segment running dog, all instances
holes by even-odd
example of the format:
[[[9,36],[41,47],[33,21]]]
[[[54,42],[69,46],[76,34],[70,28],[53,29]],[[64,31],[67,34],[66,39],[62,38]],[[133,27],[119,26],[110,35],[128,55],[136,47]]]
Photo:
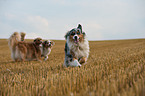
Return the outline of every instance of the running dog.
[[[41,45],[42,41],[42,39],[40,38],[33,39],[35,40],[32,42],[25,42],[24,40],[25,34],[21,33],[21,37],[20,39],[20,34],[18,32],[14,32],[10,37],[8,40],[8,44],[10,48],[11,52],[11,58],[15,61],[23,61],[28,60],[28,61],[32,60],[36,60],[35,59],[39,61],[41,61],[41,51],[39,47]]]
[[[87,59],[89,55],[89,43],[87,39],[86,40],[86,36],[85,32],[82,31],[82,26],[79,24],[77,28],[74,28],[66,33],[65,37],[66,41],[65,48],[65,56],[64,65],[65,67],[74,66],[80,66],[86,63]]]

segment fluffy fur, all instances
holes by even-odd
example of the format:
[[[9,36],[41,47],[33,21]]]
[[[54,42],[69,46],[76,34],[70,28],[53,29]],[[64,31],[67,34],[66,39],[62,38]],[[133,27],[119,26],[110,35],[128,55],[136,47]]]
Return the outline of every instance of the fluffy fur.
[[[33,41],[35,42],[27,42],[23,41],[25,36],[25,34],[21,33],[21,37],[22,36],[20,40],[20,34],[18,32],[14,32],[10,37],[8,40],[8,44],[10,48],[11,52],[11,56],[14,61],[18,61],[33,60],[35,59],[41,61],[41,51],[39,47],[39,45],[43,42],[40,40],[42,40],[41,38],[37,38]]]
[[[22,32],[20,33],[21,37],[21,41],[25,41],[24,40],[26,33]]]
[[[41,52],[41,56],[44,57],[45,62],[48,58],[48,56],[51,52],[52,46],[56,44],[52,41],[45,40],[47,41],[43,41],[42,46],[40,48]]]
[[[89,43],[87,39],[86,40],[86,36],[85,32],[82,31],[82,26],[79,24],[77,28],[72,29],[72,30],[67,32],[65,36],[66,41],[65,48],[65,57],[64,66],[68,67],[69,66],[82,66],[80,65],[85,64],[89,55]]]

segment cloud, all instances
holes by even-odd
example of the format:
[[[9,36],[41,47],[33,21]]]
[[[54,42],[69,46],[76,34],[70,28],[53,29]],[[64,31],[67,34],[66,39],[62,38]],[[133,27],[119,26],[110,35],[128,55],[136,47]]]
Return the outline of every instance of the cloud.
[[[47,19],[40,16],[27,16],[27,18],[26,18],[30,24],[31,23],[36,24],[38,27],[38,25],[42,25],[46,27],[48,27],[49,23],[48,25],[48,20]]]
[[[45,37],[47,37],[45,36],[51,33],[49,32],[53,33],[53,32],[50,27],[50,25],[47,19],[43,17],[39,16],[25,14],[21,14],[15,15],[16,14],[5,13],[5,19],[4,21],[0,23],[1,27],[3,26],[4,27],[0,30],[4,30],[4,32],[11,34],[11,32],[17,31],[20,32],[25,32],[27,33],[27,37],[30,38],[35,38],[36,36]],[[51,36],[50,34],[49,36]],[[3,37],[5,37],[4,35]],[[29,35],[31,36],[28,36]]]
[[[22,23],[25,23],[25,26],[29,27],[30,29],[34,29],[34,31],[42,33],[41,32],[46,32],[46,31],[49,31],[49,24],[47,19],[40,16],[26,16],[26,18],[24,18],[24,20],[22,21]],[[29,26],[31,26],[29,27]],[[31,28],[30,27],[31,27]],[[28,29],[27,30],[28,30]]]

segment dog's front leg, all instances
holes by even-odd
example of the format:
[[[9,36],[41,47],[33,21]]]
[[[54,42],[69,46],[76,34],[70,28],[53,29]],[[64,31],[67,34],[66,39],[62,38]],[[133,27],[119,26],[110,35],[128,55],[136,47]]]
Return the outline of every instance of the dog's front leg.
[[[78,59],[72,54],[70,54],[71,52],[67,55],[68,57],[68,65],[74,67],[80,66],[79,67],[82,65],[78,62]]]
[[[65,67],[69,67],[70,66],[70,62],[73,60],[73,56],[70,54],[70,50],[68,44],[66,42],[65,47],[65,58],[64,65]]]
[[[72,55],[68,54],[70,53],[65,52],[65,58],[64,65],[65,67],[69,67],[70,62],[73,60]]]
[[[85,64],[86,63],[86,59],[87,58],[84,57],[80,58],[79,63],[81,64]]]

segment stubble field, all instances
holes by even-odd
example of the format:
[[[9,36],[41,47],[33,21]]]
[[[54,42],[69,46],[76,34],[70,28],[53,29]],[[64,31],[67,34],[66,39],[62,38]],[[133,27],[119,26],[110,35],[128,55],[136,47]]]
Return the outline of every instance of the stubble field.
[[[81,67],[73,67],[65,68],[62,66],[64,61],[64,49],[65,41],[56,41],[48,60],[44,62],[44,61],[40,63],[39,61],[13,62],[10,56],[10,51],[8,47],[7,40],[2,40],[1,38],[0,43],[0,96],[145,96],[145,39],[128,40],[100,41],[89,41],[90,47],[90,54],[86,65],[84,65]]]

